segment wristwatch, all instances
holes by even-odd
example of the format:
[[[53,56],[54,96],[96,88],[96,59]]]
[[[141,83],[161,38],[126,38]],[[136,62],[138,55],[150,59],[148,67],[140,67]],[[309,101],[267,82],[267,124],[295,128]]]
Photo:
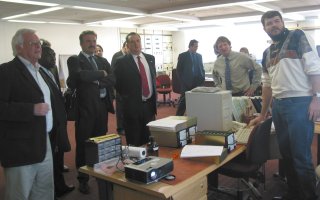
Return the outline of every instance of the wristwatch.
[[[317,92],[313,93],[313,96],[319,98],[320,98],[320,92]]]

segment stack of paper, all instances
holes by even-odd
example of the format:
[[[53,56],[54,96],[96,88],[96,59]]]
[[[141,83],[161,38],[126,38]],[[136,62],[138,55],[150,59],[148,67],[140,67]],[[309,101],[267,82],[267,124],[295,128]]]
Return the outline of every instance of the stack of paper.
[[[199,157],[208,157],[217,156],[221,156],[223,151],[223,146],[202,145],[201,145],[187,145],[183,147],[180,157],[182,158]]]
[[[161,119],[149,122],[149,123],[146,125],[150,127],[150,130],[167,131],[175,131],[173,132],[180,130],[184,128],[179,128],[188,120],[184,119],[176,119],[164,118],[162,119]]]

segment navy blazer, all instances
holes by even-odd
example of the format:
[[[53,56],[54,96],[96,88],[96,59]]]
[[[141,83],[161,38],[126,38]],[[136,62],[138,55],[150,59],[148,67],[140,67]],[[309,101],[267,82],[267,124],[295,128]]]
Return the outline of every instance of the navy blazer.
[[[13,167],[33,164],[38,163],[43,161],[45,157],[47,144],[46,141],[46,120],[45,116],[34,116],[34,104],[44,102],[44,96],[40,88],[24,64],[20,60],[17,56],[11,61],[0,66],[0,146],[0,160],[3,167]]]
[[[193,62],[189,51],[188,51],[181,53],[178,57],[177,70],[177,74],[179,78],[181,85],[182,92],[183,91],[187,91],[192,89],[198,86],[203,85],[205,78],[205,73],[201,54],[197,53],[196,54],[196,58],[198,62],[198,66],[200,67],[198,77],[195,77],[192,70],[193,66]]]
[[[117,59],[115,65],[114,70],[114,74],[116,78],[116,83],[115,87],[118,93],[121,95],[123,103],[123,113],[125,117],[132,117],[142,115],[142,90],[140,74],[136,62],[131,54],[127,54]],[[157,96],[156,87],[156,74],[155,61],[155,57],[151,55],[143,53],[148,63],[150,70],[152,82],[153,93],[150,100],[152,101],[153,106],[152,113],[156,114],[156,100]]]

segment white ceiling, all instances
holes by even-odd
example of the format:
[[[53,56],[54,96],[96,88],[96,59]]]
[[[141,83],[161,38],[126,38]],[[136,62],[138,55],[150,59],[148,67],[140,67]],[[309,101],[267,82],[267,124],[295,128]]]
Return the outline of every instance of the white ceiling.
[[[319,20],[320,16],[320,0],[240,0],[236,1],[228,0],[49,0],[35,1],[19,0],[23,3],[13,3],[12,0],[0,0],[0,19],[3,21],[25,21],[47,23],[73,23],[121,27],[152,28],[167,29],[176,30],[198,26],[219,26],[242,23],[247,23],[260,21],[261,15],[267,10],[271,9],[281,11],[286,21],[310,21]],[[62,9],[41,14],[31,14],[33,12],[49,8],[58,8]],[[30,2],[42,2],[57,4],[52,6],[38,5],[31,5]],[[28,14],[25,16],[16,17],[10,19],[9,17],[22,14]]]

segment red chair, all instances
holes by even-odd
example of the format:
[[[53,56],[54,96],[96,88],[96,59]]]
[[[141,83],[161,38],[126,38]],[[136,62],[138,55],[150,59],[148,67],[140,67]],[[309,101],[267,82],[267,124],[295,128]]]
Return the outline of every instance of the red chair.
[[[156,77],[157,91],[158,94],[163,94],[163,101],[158,101],[158,107],[161,104],[169,104],[171,106],[172,103],[173,107],[175,107],[174,103],[171,99],[171,91],[172,93],[171,81],[170,77],[168,75],[164,74],[165,75],[160,75]],[[166,100],[166,95],[169,95],[169,98],[167,99]]]
[[[172,72],[172,91],[177,94],[181,94],[181,87],[179,79],[177,74],[177,70],[175,69],[173,69]],[[180,97],[179,98],[174,100],[175,104],[173,105],[177,105],[179,101]]]

